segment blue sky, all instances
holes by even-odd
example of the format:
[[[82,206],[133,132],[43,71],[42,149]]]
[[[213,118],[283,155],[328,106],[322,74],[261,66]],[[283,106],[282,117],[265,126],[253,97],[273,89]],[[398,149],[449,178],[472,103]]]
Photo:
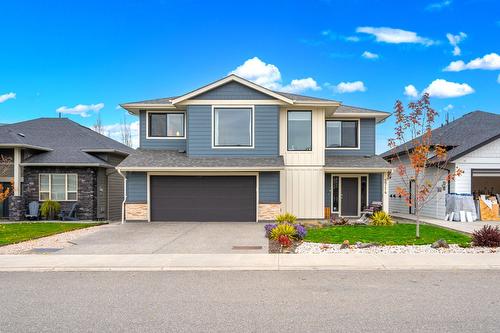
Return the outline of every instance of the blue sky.
[[[426,90],[431,93],[433,106],[440,111],[440,124],[447,109],[452,119],[477,109],[500,113],[500,3],[494,0],[362,1],[179,1],[19,1],[2,2],[0,14],[0,123],[8,123],[39,117],[55,117],[59,108],[71,119],[91,127],[98,111],[111,136],[117,137],[117,126],[125,112],[115,107],[120,103],[181,94],[224,76],[241,66],[237,72],[273,88],[339,100],[346,104],[391,111],[396,98],[408,102]],[[391,136],[394,121],[388,120],[377,128],[377,149],[379,153],[385,150],[387,137]],[[131,123],[137,120],[131,116],[127,116]]]

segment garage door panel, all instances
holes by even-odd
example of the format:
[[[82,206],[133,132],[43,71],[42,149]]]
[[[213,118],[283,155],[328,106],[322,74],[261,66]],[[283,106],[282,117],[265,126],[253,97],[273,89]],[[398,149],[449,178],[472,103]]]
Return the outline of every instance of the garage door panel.
[[[151,221],[235,221],[256,221],[256,177],[252,176],[150,176]]]

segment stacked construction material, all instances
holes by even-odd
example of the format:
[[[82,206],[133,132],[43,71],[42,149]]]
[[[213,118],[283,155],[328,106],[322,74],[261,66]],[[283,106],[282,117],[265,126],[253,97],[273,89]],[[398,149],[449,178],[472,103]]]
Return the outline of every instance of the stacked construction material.
[[[462,194],[452,193],[446,195],[446,211],[445,220],[449,221],[464,222],[472,222],[478,219],[474,202],[473,196],[469,194]]]
[[[479,200],[479,208],[481,220],[488,221],[500,221],[500,215],[499,204],[496,196],[492,196],[480,195]]]

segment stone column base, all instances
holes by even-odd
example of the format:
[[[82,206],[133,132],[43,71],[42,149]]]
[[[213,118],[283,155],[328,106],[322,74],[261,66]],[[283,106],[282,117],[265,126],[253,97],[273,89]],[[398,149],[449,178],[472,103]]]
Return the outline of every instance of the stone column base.
[[[24,197],[20,196],[11,196],[6,200],[10,201],[8,202],[9,208],[9,220],[16,221],[20,221],[25,219],[26,210],[26,206]]]
[[[148,219],[148,207],[147,203],[126,203],[125,206],[125,220],[128,221],[147,221]]]
[[[281,214],[281,204],[279,203],[275,203],[271,204],[259,204],[258,211],[259,209],[258,216],[258,220],[261,221],[274,221],[277,215]]]

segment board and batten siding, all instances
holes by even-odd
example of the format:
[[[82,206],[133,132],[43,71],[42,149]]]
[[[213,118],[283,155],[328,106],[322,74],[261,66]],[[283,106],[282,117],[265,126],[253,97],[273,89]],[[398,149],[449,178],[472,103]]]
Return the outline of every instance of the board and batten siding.
[[[409,192],[409,187],[405,185],[404,181],[395,170],[392,174],[389,184],[389,213],[396,213],[409,214],[409,207],[404,198],[398,196],[396,189],[399,187],[404,188]],[[446,211],[445,198],[447,192],[447,188],[443,189],[435,189],[433,194],[434,198],[427,203],[422,209],[421,214],[422,216],[440,219],[444,219]],[[429,168],[427,171],[428,179],[433,180],[439,176],[441,182],[445,182],[445,178],[448,172],[435,168]],[[407,168],[407,172],[411,177],[413,174],[409,165],[407,157],[401,157],[401,161]],[[396,161],[392,163],[395,168],[399,165],[400,161]],[[453,165],[449,165],[449,168],[453,168]],[[391,195],[395,195],[395,197],[391,197]]]
[[[289,167],[282,171],[283,177],[283,184],[281,187],[281,197],[284,199],[282,204],[285,212],[289,212],[295,215],[299,218],[312,219],[322,219],[324,216],[324,196],[325,178],[323,169],[320,167]]]
[[[375,155],[376,143],[376,120],[373,118],[367,118],[365,119],[361,118],[359,124],[359,129],[360,149],[326,149],[325,152],[326,156],[363,156],[367,155],[370,156]],[[339,120],[346,119],[348,118],[329,118],[326,120]]]
[[[141,148],[152,149],[157,149],[180,150],[186,150],[186,139],[160,138],[151,139],[147,139],[147,111],[140,111],[140,127],[139,136],[140,140],[139,145]],[[187,119],[184,120],[187,121]],[[187,138],[187,132],[186,135]]]
[[[325,112],[323,108],[288,108],[282,107],[280,110],[280,153],[284,158],[285,165],[290,166],[324,166],[325,149]],[[288,133],[287,129],[288,111],[312,111],[312,151],[288,151],[288,144],[287,139]]]
[[[278,117],[279,107],[271,105],[255,105],[254,110],[254,148],[212,148],[212,105],[205,105],[195,106],[189,105],[187,111],[188,123],[188,135],[187,152],[189,156],[277,156],[279,151]],[[230,106],[233,108],[238,106]]]
[[[147,200],[147,173],[143,172],[127,172],[126,176],[127,178],[127,203],[145,203]]]
[[[259,203],[263,204],[266,203],[280,203],[280,172],[259,172]]]
[[[500,139],[497,139],[459,158],[454,161],[457,168],[460,168],[464,173],[455,179],[455,186],[454,191],[457,193],[464,193],[471,194],[472,170],[475,169],[500,169]]]
[[[273,97],[234,81],[233,81],[196,96],[191,99],[195,100],[270,100],[274,99]]]

